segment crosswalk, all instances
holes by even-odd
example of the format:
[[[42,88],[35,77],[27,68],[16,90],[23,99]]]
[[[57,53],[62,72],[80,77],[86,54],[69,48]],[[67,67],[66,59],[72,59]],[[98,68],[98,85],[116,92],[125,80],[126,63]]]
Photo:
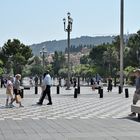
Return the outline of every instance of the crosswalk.
[[[60,97],[54,97],[53,100],[53,105],[51,106],[46,105],[48,101],[44,101],[44,104],[41,106],[36,105],[37,98],[27,98],[23,100],[24,107],[20,108],[15,104],[16,106],[12,108],[5,108],[4,104],[5,100],[5,98],[1,99],[0,106],[0,120],[10,119],[17,120],[22,120],[28,118],[32,118],[30,119],[36,120],[44,118],[49,119],[62,119],[60,118],[67,119],[77,119],[75,118],[81,119],[102,118],[120,118],[127,117],[127,116],[130,112],[130,108],[132,100],[132,98],[124,98],[121,96],[109,97],[103,98],[91,97],[93,96],[86,97],[82,96],[78,98],[75,99],[71,97],[62,96]]]

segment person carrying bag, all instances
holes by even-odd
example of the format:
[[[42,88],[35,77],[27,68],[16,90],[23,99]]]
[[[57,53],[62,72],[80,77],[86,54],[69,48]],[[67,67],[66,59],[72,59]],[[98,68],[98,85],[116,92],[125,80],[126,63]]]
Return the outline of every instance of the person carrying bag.
[[[18,74],[15,76],[15,80],[13,85],[15,97],[14,100],[9,104],[12,106],[14,105],[12,105],[14,101],[17,101],[15,102],[19,104],[19,107],[25,107],[21,104],[21,100],[20,91],[21,93],[20,86],[20,82],[21,76],[22,75]]]

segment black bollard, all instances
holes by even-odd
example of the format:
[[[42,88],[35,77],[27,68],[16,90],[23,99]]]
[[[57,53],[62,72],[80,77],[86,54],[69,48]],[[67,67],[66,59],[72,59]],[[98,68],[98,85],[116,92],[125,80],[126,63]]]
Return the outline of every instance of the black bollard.
[[[128,88],[126,88],[125,91],[125,97],[128,98],[129,97]]]
[[[39,87],[35,86],[35,94],[38,94],[38,88]]]
[[[122,92],[121,86],[117,87],[119,88],[119,94],[123,93]]]
[[[60,92],[60,89],[58,84],[57,86],[57,94],[61,93]]]
[[[116,75],[114,78],[114,87],[116,87]]]
[[[138,112],[138,119],[140,122],[140,114]]]
[[[100,90],[101,88],[99,85],[98,90],[98,94],[100,94]]]
[[[78,91],[77,91],[79,95],[80,93],[80,86],[78,86]]]
[[[103,89],[100,89],[99,95],[100,93],[100,98],[103,98]]]
[[[77,98],[78,88],[75,88],[74,93],[74,98]]]
[[[24,98],[24,89],[22,89],[21,88],[20,93],[21,98]]]
[[[80,76],[78,76],[78,86],[77,84],[78,88],[78,94],[80,94]]]

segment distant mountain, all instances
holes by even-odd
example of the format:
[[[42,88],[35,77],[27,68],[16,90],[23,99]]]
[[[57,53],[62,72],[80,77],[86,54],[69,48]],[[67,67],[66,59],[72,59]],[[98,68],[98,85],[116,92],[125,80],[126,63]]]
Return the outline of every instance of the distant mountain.
[[[45,50],[47,50],[48,53],[53,53],[55,51],[60,51],[64,52],[66,47],[67,47],[67,40],[57,40],[59,41],[54,40],[52,41],[48,41],[37,44],[30,45],[30,46],[32,50],[34,55],[40,55],[40,52],[44,46]],[[113,40],[115,36],[99,36],[93,37],[85,36],[81,36],[83,37],[71,39],[70,44],[71,45],[77,46],[82,45],[91,45],[91,44],[95,46],[105,43],[112,43]]]

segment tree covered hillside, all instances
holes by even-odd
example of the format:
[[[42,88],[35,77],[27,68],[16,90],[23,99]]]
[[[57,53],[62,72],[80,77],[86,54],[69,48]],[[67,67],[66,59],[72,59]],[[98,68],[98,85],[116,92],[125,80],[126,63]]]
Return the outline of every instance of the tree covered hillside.
[[[54,40],[52,41],[48,41],[37,44],[34,44],[30,46],[33,51],[33,54],[36,55],[40,55],[40,52],[43,47],[49,52],[47,53],[52,53],[56,51],[60,51],[64,52],[67,47],[67,40],[60,40],[58,41]],[[80,45],[92,45],[96,46],[104,43],[112,43],[112,42],[114,38],[114,36],[100,36],[96,37],[82,36],[83,37],[71,39],[71,45],[76,47]]]

